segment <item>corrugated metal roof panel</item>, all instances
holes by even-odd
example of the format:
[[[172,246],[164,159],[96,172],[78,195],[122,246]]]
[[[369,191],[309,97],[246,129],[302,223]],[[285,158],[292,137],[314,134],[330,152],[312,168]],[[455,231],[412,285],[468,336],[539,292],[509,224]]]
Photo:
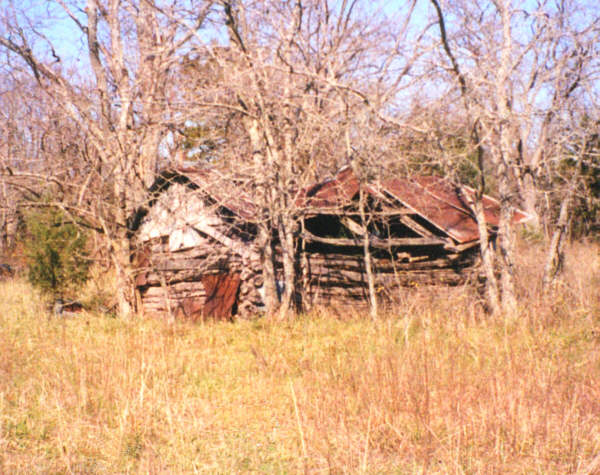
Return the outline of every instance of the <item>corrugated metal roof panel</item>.
[[[350,167],[345,167],[333,178],[310,186],[304,189],[300,192],[296,202],[298,206],[306,208],[335,208],[347,206],[352,203],[352,199],[355,197],[359,190],[359,183],[355,175]]]
[[[479,235],[477,224],[467,204],[461,198],[460,193],[447,182],[437,177],[416,177],[412,179],[394,179],[387,181],[383,184],[384,189],[395,198],[424,218],[458,242],[462,243],[478,239]]]
[[[459,243],[466,243],[480,238],[477,223],[462,192],[474,193],[473,189],[466,187],[458,188],[446,179],[430,176],[418,176],[410,178],[397,178],[385,181],[379,185],[369,184],[366,188],[367,192],[378,197],[388,195],[397,200]],[[335,178],[310,186],[297,203],[307,208],[337,208],[351,205],[359,190],[359,183],[351,168],[346,166]],[[483,198],[484,211],[487,223],[493,227],[497,227],[499,220],[499,202],[485,194]],[[521,210],[515,210],[513,219],[515,223],[526,221],[529,217]]]
[[[409,178],[396,178],[387,180],[380,184],[369,184],[366,188],[367,192],[379,198],[386,196],[394,199],[433,225],[459,243],[465,243],[479,239],[479,234],[477,224],[463,193],[474,194],[474,190],[468,187],[457,187],[443,178],[428,176],[418,176]],[[256,207],[250,193],[245,190],[241,183],[235,183],[212,170],[192,168],[179,168],[165,171],[160,176],[173,179],[184,177],[219,203],[242,218],[251,221],[256,218]],[[351,206],[359,190],[359,182],[351,167],[345,167],[334,178],[306,187],[298,193],[296,205],[305,209],[330,209],[332,213],[337,209]],[[500,206],[497,200],[486,195],[483,198],[484,211],[487,223],[493,227],[498,227]],[[528,214],[515,209],[513,222],[518,223],[529,219]]]

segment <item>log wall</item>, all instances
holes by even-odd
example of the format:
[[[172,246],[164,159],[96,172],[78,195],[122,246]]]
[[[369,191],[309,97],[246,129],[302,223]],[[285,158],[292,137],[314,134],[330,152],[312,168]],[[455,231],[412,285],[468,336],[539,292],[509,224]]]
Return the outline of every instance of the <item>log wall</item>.
[[[221,318],[227,318],[212,302],[207,309],[207,285],[209,294],[214,292],[207,276],[230,275],[239,277],[239,285],[231,286],[229,291],[235,292],[234,306],[232,310],[238,316],[249,316],[262,302],[259,291],[262,281],[259,266],[255,263],[245,262],[243,258],[220,245],[207,239],[199,246],[171,251],[169,247],[168,237],[164,236],[143,243],[133,259],[136,272],[135,282],[143,314],[167,316],[196,320],[212,314]],[[227,297],[220,294],[220,298]],[[228,302],[228,297],[223,300]]]
[[[207,241],[205,245],[173,252],[169,250],[168,242],[162,238],[147,242],[138,256],[136,284],[144,313],[149,314],[196,320],[205,316],[207,293],[205,277],[212,275],[238,275],[239,281],[233,311],[236,317],[252,317],[264,307],[261,292],[263,280],[259,264],[245,262],[240,256],[217,244]],[[366,274],[363,256],[357,253],[309,250],[299,255],[298,295],[305,309],[321,305],[325,306],[368,305],[368,295]],[[383,302],[393,303],[400,288],[437,284],[448,285],[461,285],[477,273],[475,248],[466,252],[456,253],[442,251],[416,256],[405,253],[397,253],[398,259],[382,256],[372,256],[377,293]]]
[[[196,220],[195,227],[189,226],[186,232],[195,234],[189,236],[187,242],[195,245],[181,248],[182,238],[178,235],[154,237],[141,243],[135,256],[136,286],[142,312],[148,314],[195,320],[210,316],[217,318],[248,317],[256,315],[263,307],[262,287],[263,279],[257,251],[252,242],[245,242],[230,225],[213,220],[209,226],[206,219],[201,222]],[[359,306],[368,304],[368,288],[364,258],[359,239],[316,237],[306,232],[299,241],[297,289],[296,294],[304,309],[319,305],[328,306]],[[438,238],[425,242],[421,240],[408,246],[401,238],[395,238],[403,245],[393,246],[391,239],[387,248],[377,240],[372,250],[372,262],[377,294],[383,302],[394,303],[401,287],[414,287],[433,284],[460,285],[473,276],[478,248],[448,250]],[[281,262],[275,262],[277,279],[282,281]],[[276,245],[273,254],[280,259],[282,254],[281,248]],[[177,246],[173,245],[172,239],[177,239]]]
[[[302,274],[300,278],[300,284],[303,294],[303,303],[308,307],[316,305],[336,305],[368,303],[368,287],[363,255],[326,252],[307,252],[302,260]],[[384,301],[393,302],[400,288],[435,284],[450,285],[461,285],[471,278],[476,270],[476,252],[454,253],[439,252],[417,257],[410,257],[403,260],[393,260],[389,258],[372,256],[377,295]]]

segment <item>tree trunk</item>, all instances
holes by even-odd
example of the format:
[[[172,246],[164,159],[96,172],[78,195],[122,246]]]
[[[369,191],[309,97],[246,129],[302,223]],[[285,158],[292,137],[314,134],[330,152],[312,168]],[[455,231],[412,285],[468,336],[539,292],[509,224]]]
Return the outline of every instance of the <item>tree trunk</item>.
[[[368,222],[365,211],[365,194],[361,186],[359,193],[359,209],[363,234],[363,241],[364,261],[367,280],[369,297],[370,315],[372,319],[376,319],[378,316],[378,305],[375,287],[375,281],[372,268],[372,262],[369,243]]]
[[[500,213],[498,233],[498,248],[500,256],[499,260],[501,276],[501,303],[503,311],[509,314],[515,313],[517,308],[516,295],[514,283],[514,238],[512,224],[513,211],[511,203],[511,176],[516,176],[518,182],[519,170],[516,166],[518,153],[519,134],[511,120],[513,116],[511,99],[510,76],[513,46],[511,18],[511,1],[503,0],[495,3],[496,8],[501,17],[502,33],[502,43],[499,68],[495,83],[495,103],[498,111],[497,124],[497,132],[499,143],[492,148],[492,155],[496,167],[500,205]]]
[[[541,222],[539,214],[537,210],[537,191],[532,173],[526,173],[523,178],[522,183],[522,188],[521,193],[523,200],[524,211],[531,217],[527,224],[532,229],[537,232],[541,231]]]
[[[486,299],[489,309],[494,316],[500,314],[500,298],[497,278],[496,278],[494,262],[494,252],[490,240],[482,202],[480,198],[475,198],[470,204],[475,216],[478,227],[480,244],[480,251],[482,262],[482,267],[486,278],[485,287]]]
[[[293,232],[294,223],[290,217],[283,215],[280,220],[279,232],[282,251],[282,255],[284,278],[284,288],[281,300],[280,313],[280,318],[285,318],[290,310],[293,306],[293,298],[295,293],[296,281],[296,255],[295,242]]]
[[[302,311],[305,311],[312,306],[312,302],[309,298],[310,292],[308,291],[310,279],[309,266],[306,248],[306,241],[303,236],[305,231],[305,221],[303,217],[300,222],[300,234],[301,238],[300,245],[300,269],[301,285],[299,294],[300,298],[299,306]]]
[[[116,302],[119,315],[123,318],[127,318],[131,317],[134,311],[134,283],[132,277],[132,271],[130,263],[130,243],[127,237],[123,237],[113,242],[113,251],[111,255],[115,271]]]
[[[557,277],[562,272],[564,261],[564,242],[569,222],[569,215],[571,203],[574,191],[574,186],[572,183],[565,198],[562,202],[559,214],[551,240],[546,259],[542,281],[542,286],[544,291],[548,290]]]
[[[498,248],[500,256],[501,290],[501,300],[502,310],[508,314],[514,314],[517,310],[517,304],[514,280],[514,251],[515,243],[514,230],[512,225],[513,209],[509,201],[508,182],[508,173],[500,171],[499,176],[500,210],[500,215],[498,233]]]
[[[259,250],[261,254],[261,265],[263,276],[264,302],[267,316],[273,315],[277,307],[278,301],[276,282],[276,276],[273,255],[272,240],[270,227],[268,222],[266,223],[261,223],[259,227],[259,234],[258,238],[259,246]]]

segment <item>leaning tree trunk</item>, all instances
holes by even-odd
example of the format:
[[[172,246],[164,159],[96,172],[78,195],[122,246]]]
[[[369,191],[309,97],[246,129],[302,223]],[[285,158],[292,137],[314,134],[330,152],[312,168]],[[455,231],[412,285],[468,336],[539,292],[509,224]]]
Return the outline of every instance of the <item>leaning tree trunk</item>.
[[[495,273],[494,256],[494,251],[490,240],[481,197],[477,197],[469,203],[475,216],[478,228],[480,244],[480,251],[482,266],[485,276],[485,291],[487,304],[492,314],[496,315],[500,313],[500,298],[497,278]]]
[[[557,277],[562,272],[564,261],[564,243],[568,227],[571,203],[573,198],[575,186],[571,184],[567,193],[561,205],[558,219],[555,226],[546,258],[542,282],[542,287],[544,291],[548,290],[552,283],[554,283]]]

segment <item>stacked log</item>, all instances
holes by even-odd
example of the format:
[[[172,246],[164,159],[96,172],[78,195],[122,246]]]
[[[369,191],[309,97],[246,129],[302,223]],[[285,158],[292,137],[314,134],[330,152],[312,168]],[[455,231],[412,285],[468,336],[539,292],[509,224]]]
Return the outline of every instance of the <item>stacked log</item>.
[[[218,243],[170,251],[167,239],[161,238],[146,242],[137,257],[138,274],[136,280],[144,312],[151,314],[195,316],[202,312],[207,297],[203,277],[213,274],[237,274],[240,282],[235,309],[236,316],[244,318],[256,315],[263,307],[261,291],[263,280],[260,264],[256,261],[250,261]],[[353,253],[351,249],[306,250],[300,257],[301,271],[298,281],[303,303],[308,307],[315,305],[359,305],[368,302],[367,284],[364,258],[357,246]],[[377,293],[384,300],[392,300],[400,287],[414,287],[433,284],[454,285],[462,284],[471,276],[476,254],[472,252],[450,252],[437,247],[428,252],[421,251],[421,255],[405,252],[378,252],[372,259]]]
[[[175,284],[167,284],[163,286],[158,285],[150,286],[141,289],[141,294],[143,310],[145,314],[174,315],[182,304],[187,299],[192,299],[203,305],[205,300],[206,295],[204,287],[201,281],[196,281],[192,282],[182,282]]]
[[[372,257],[376,289],[382,299],[391,299],[400,287],[412,287],[435,284],[452,285],[460,285],[470,278],[475,261],[475,253],[452,253],[438,252],[418,257],[412,256],[404,261],[396,260],[391,257]],[[351,254],[320,252],[307,252],[303,261],[303,273],[304,301],[311,305],[335,305],[342,304],[346,301],[357,301],[368,302],[367,280],[364,259],[359,253]]]
[[[230,318],[232,313],[243,318],[257,315],[263,308],[263,278],[259,255],[254,243],[246,240],[250,237],[240,233],[235,224],[221,220],[198,205],[198,217],[163,218],[164,224],[159,218],[168,210],[156,208],[156,223],[150,221],[143,234],[145,238],[134,258],[137,290],[144,313],[196,320],[211,312],[218,318]],[[476,254],[475,247],[468,249],[458,249],[447,239],[429,235],[425,237],[395,236],[389,239],[369,236],[375,288],[382,300],[393,301],[400,288],[434,284],[457,285],[463,283],[471,276]],[[304,230],[299,241],[299,272],[297,293],[306,309],[315,305],[337,306],[366,304],[369,300],[362,237],[323,237]],[[282,280],[282,249],[276,242],[274,248],[276,279]],[[156,236],[168,229],[173,229],[170,235]]]
[[[207,298],[204,280],[206,276],[217,274],[236,274],[240,276],[240,282],[235,310],[238,317],[248,317],[256,313],[256,309],[262,305],[262,299],[259,290],[262,285],[262,276],[258,262],[246,262],[240,255],[217,243],[212,243],[173,251],[169,250],[168,236],[145,241],[134,257],[134,264],[137,272],[135,280],[143,313],[151,315],[162,315],[179,316],[183,314],[185,318],[190,318],[190,312],[195,320],[202,312]]]

